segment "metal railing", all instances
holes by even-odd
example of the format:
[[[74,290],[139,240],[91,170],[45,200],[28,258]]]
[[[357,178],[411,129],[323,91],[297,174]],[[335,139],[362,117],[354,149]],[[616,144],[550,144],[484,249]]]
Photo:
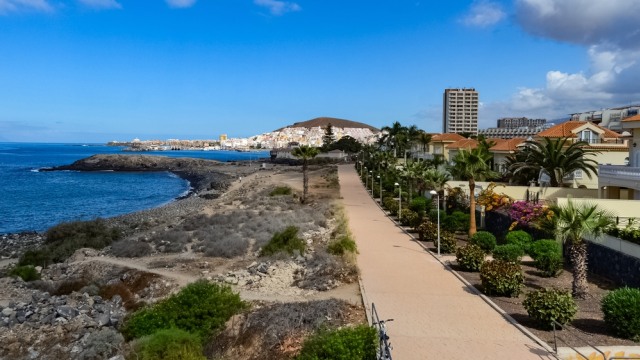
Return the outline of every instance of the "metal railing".
[[[552,319],[554,342],[554,350],[557,356],[558,350],[558,343],[557,326],[562,330],[566,330],[568,334],[577,339],[583,342],[589,347],[593,349],[602,356],[602,359],[607,360],[640,360],[640,357],[617,357],[615,356],[611,357],[607,357],[607,354],[599,349],[597,347],[578,335],[579,330],[578,330],[567,325],[563,325]],[[579,355],[586,359],[590,359],[593,357],[589,354],[585,354],[579,350],[575,347],[571,345],[566,341],[560,338],[565,344]]]
[[[603,177],[610,177],[622,179],[633,180],[640,180],[640,167],[633,167],[621,165],[599,165],[598,170],[598,176]]]

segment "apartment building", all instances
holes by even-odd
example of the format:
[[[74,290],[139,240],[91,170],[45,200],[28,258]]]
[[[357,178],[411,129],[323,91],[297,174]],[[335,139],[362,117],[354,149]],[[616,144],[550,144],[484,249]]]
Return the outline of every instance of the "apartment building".
[[[477,136],[478,130],[478,92],[473,88],[450,88],[444,90],[443,101],[443,133],[470,133]]]

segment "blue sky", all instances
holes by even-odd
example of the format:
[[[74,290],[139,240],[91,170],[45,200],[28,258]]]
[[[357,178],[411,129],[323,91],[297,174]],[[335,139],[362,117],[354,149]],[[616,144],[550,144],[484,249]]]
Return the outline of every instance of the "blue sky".
[[[595,0],[413,1],[257,0],[0,0],[0,141],[101,142],[112,140],[183,138],[210,139],[225,133],[235,137],[251,136],[319,116],[331,116],[364,122],[379,127],[397,121],[433,132],[441,131],[442,92],[446,87],[474,87],[481,93],[480,127],[495,126],[496,118],[510,116],[561,118],[573,112],[640,103],[640,26],[635,17],[640,11],[639,0]]]

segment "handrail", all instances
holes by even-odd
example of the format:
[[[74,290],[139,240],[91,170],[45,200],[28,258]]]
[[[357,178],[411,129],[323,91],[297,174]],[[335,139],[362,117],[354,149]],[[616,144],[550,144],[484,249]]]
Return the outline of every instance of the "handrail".
[[[556,325],[560,327],[563,330],[567,330],[567,333],[578,339],[582,341],[597,352],[603,356],[603,359],[607,359],[606,354],[590,343],[573,332],[578,331],[575,329],[573,329],[554,320],[552,320],[554,339],[554,349],[557,355],[558,346],[557,348],[557,340],[558,338],[556,332]],[[568,346],[578,354],[588,360],[589,356],[582,353],[576,348],[570,345],[565,341]]]

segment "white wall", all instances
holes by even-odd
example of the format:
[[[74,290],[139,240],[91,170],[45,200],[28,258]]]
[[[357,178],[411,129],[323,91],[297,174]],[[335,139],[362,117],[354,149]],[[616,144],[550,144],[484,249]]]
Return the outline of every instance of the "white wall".
[[[555,202],[557,198],[565,198],[569,196],[573,198],[583,198],[598,199],[598,189],[579,189],[560,187],[557,188],[545,187],[544,188],[535,186],[530,187],[524,186],[505,186],[499,185],[495,187],[494,192],[498,193],[502,193],[516,200],[522,200],[526,199],[526,191],[535,192],[540,192],[540,200],[546,200]],[[450,181],[446,184],[451,187],[460,187],[468,193],[468,181]],[[476,182],[476,187],[481,186],[485,190],[490,183],[491,182]]]
[[[640,201],[634,200],[603,199],[587,199],[571,198],[572,202],[577,205],[584,203],[597,204],[599,209],[610,211],[613,216],[617,216],[625,218],[640,217]],[[569,199],[565,198],[558,198],[557,201],[558,205],[566,205]]]

